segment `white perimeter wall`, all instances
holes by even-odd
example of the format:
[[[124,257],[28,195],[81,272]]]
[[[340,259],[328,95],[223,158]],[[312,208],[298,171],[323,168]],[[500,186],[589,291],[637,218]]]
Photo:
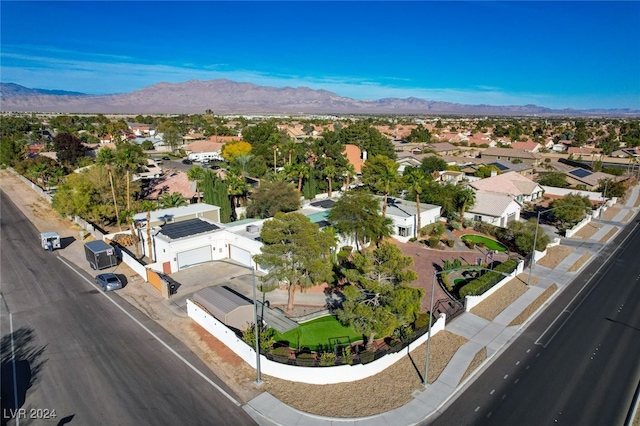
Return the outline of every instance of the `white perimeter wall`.
[[[285,380],[314,384],[330,384],[357,381],[378,374],[401,359],[414,349],[427,342],[428,334],[426,333],[402,351],[384,356],[384,357],[370,363],[353,365],[344,365],[329,367],[307,367],[293,366],[268,360],[264,355],[260,356],[261,373]],[[226,345],[252,367],[256,369],[256,355],[254,350],[237,336],[221,322],[187,298],[187,305],[188,315],[206,330]],[[445,328],[445,315],[443,314],[432,326],[432,336]]]
[[[479,296],[465,296],[465,311],[469,312],[472,308],[476,306],[495,292],[508,282],[515,278],[519,274],[523,272],[523,268],[524,262],[520,261],[514,271],[499,282],[483,294]]]

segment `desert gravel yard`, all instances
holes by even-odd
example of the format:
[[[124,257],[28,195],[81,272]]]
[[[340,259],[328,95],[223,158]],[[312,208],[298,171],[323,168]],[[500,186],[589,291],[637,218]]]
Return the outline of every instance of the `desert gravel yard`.
[[[577,271],[581,268],[583,264],[587,262],[587,260],[591,257],[591,253],[584,253],[568,270],[569,272],[573,272]]]
[[[536,264],[552,269],[556,267],[563,260],[574,251],[572,248],[561,245],[547,248],[547,254],[543,258],[539,260]]]
[[[527,287],[526,283],[528,278],[528,274],[521,274],[504,285],[494,293],[471,310],[470,312],[483,318],[489,321],[493,321],[496,317],[522,295],[527,291]],[[538,282],[538,277],[532,277],[531,286]]]
[[[602,242],[606,242],[617,233],[618,229],[619,228],[615,227],[612,229],[604,236],[598,241]]]
[[[600,228],[599,224],[592,222],[587,223],[587,224],[574,234],[572,238],[586,240],[592,237]]]
[[[558,287],[556,282],[549,287],[537,298],[515,318],[511,322],[509,326],[521,325],[525,321],[541,306],[551,297]]]
[[[285,403],[299,410],[318,415],[344,418],[369,416],[381,413],[403,406],[413,399],[412,393],[417,390],[423,391],[422,377],[424,373],[426,349],[425,345],[421,345],[401,360],[377,375],[361,380],[348,383],[325,385],[315,385],[286,381],[267,376],[263,377],[265,384],[263,389]],[[465,338],[447,331],[442,331],[432,336],[430,356],[429,383],[433,383],[441,373],[458,349],[467,342]]]
[[[616,205],[614,206],[609,208],[603,213],[602,218],[605,220],[611,220],[622,210],[622,206]]]

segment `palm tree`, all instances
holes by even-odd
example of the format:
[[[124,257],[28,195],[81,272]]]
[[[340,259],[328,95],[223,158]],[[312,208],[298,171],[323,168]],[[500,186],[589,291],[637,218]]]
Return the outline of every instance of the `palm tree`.
[[[356,172],[355,168],[352,163],[347,163],[343,170],[344,172],[344,176],[346,177],[345,192],[349,190],[350,183],[351,179],[357,175]]]
[[[189,180],[195,182],[196,184],[197,202],[200,203],[201,201],[201,192],[200,187],[205,177],[205,170],[200,167],[191,167],[187,172],[187,176]]]
[[[233,160],[240,166],[243,176],[246,174],[246,168],[254,157],[252,154],[245,154],[241,155],[239,155]]]
[[[148,212],[146,218],[147,238],[148,250],[149,258],[152,264],[154,262],[153,253],[153,247],[151,235],[151,211],[156,209],[156,203],[148,200],[144,200],[141,204],[141,210]]]
[[[323,173],[325,176],[328,182],[328,197],[331,198],[332,196],[332,181],[335,176],[337,172],[336,166],[330,165],[328,166],[327,166],[323,169]]]
[[[427,182],[427,177],[421,169],[413,167],[407,167],[403,174],[403,180],[410,192],[416,193],[417,229],[413,236],[419,235],[419,231],[422,229],[421,222],[420,200],[420,196],[422,193],[424,184]]]
[[[467,208],[471,208],[475,203],[476,198],[475,193],[470,187],[464,186],[456,186],[456,193],[454,197],[455,203],[458,208],[460,212],[460,222],[463,223],[464,221],[464,213]]]
[[[298,191],[301,192],[303,179],[308,179],[310,176],[310,167],[305,163],[300,163],[295,165],[294,165],[293,169],[298,180]]]
[[[103,148],[98,151],[96,162],[99,164],[104,165],[107,169],[109,177],[113,200],[115,214],[119,229],[121,230],[117,204],[114,184],[113,181],[113,176],[111,166],[115,160],[115,156],[113,150],[110,148]]]
[[[115,154],[115,159],[119,166],[126,171],[127,210],[131,210],[131,205],[130,186],[131,178],[130,174],[132,170],[134,171],[144,164],[145,156],[140,146],[132,144],[129,142],[118,144]]]
[[[186,206],[187,202],[181,194],[177,192],[167,193],[162,194],[158,200],[159,208],[168,208]]]
[[[243,176],[233,173],[228,173],[226,177],[226,182],[228,186],[228,192],[231,198],[232,202],[232,208],[234,219],[237,220],[236,207],[239,207],[239,201],[240,197],[246,194],[249,190],[249,186]]]
[[[399,165],[392,159],[383,155],[375,155],[367,160],[364,165],[362,179],[364,183],[376,191],[381,192],[384,194],[382,209],[382,215],[386,217],[387,200],[388,196],[395,190],[398,182],[398,176],[397,172]]]
[[[139,239],[137,234],[136,229],[134,218],[135,210],[125,209],[121,211],[121,217],[123,222],[129,224],[130,232],[132,236],[133,242],[135,247],[136,259],[140,259],[139,248]]]

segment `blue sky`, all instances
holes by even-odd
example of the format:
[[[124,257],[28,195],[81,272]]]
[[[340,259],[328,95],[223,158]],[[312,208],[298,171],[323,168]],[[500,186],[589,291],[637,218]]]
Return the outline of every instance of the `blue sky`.
[[[183,82],[191,79],[208,80],[220,78],[278,87],[301,86],[326,90],[357,99],[412,96],[429,100],[470,104],[515,105],[533,104],[554,108],[640,108],[640,2],[514,2],[412,1],[408,2],[330,1],[249,2],[245,1],[155,2],[14,2],[0,1],[1,23],[0,80],[35,88],[71,90],[95,94],[128,92],[160,82]]]

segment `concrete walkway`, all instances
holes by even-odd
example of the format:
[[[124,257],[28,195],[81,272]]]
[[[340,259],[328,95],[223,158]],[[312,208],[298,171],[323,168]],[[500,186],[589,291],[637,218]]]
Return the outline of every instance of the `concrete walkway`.
[[[604,248],[606,244],[594,244],[616,226],[619,232],[626,223],[621,222],[630,211],[637,213],[636,201],[640,195],[640,187],[636,186],[620,212],[610,221],[596,221],[603,226],[588,240],[584,240],[584,244],[570,244],[574,248],[573,252],[569,255],[552,270],[540,265],[535,265],[531,274],[538,279],[536,285],[531,287],[493,320],[489,321],[471,313],[464,313],[447,325],[446,330],[464,337],[469,340],[456,353],[435,382],[422,392],[417,392],[412,401],[401,407],[379,415],[360,419],[347,419],[323,417],[301,412],[287,405],[265,392],[248,402],[247,411],[260,425],[335,425],[339,424],[360,425],[411,425],[416,424],[427,418],[456,393],[463,383],[462,378],[476,354],[486,346],[489,359],[507,345],[522,326],[510,326],[508,325],[551,285],[556,284],[559,290],[556,294],[563,290],[598,252]],[[591,253],[591,258],[577,271],[569,272],[569,268],[585,253]]]

